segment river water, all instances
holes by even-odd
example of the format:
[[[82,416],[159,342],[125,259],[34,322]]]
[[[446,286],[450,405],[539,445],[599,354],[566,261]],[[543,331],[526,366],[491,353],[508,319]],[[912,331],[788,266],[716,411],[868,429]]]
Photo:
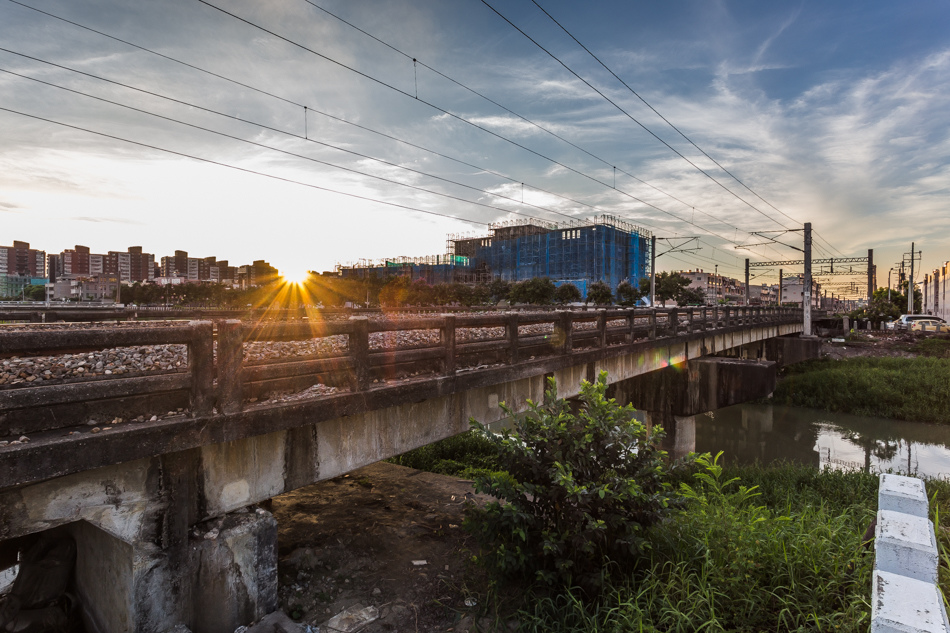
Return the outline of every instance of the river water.
[[[938,477],[950,477],[950,426],[901,421],[782,406],[743,404],[695,417],[695,451],[715,453],[724,451],[723,460],[743,463],[761,462],[765,464],[782,459],[823,467],[869,470],[875,472],[890,470],[904,474]]]

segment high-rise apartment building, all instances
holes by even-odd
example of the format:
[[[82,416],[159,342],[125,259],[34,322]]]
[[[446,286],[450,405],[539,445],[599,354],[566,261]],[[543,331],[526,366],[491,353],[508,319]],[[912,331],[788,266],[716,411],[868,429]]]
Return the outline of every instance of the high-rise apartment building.
[[[90,248],[85,246],[76,245],[74,249],[69,249],[65,250],[61,253],[62,261],[62,273],[65,275],[72,275],[77,276],[90,274]]]
[[[0,275],[16,275],[33,278],[43,278],[47,276],[47,264],[45,251],[30,248],[30,243],[21,241],[14,241],[12,246],[0,246]]]

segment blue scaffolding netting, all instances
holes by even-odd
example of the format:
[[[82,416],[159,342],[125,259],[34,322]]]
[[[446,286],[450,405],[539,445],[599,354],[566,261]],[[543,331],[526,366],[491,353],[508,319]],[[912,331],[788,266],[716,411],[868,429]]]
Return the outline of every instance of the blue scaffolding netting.
[[[531,220],[521,220],[492,224],[488,234],[471,236],[450,235],[447,241],[447,255],[415,258],[403,257],[372,262],[364,260],[353,266],[338,266],[339,273],[345,277],[356,277],[405,275],[414,280],[422,279],[431,284],[483,282],[498,279],[514,282],[539,277],[548,277],[558,284],[571,283],[576,284],[586,298],[587,285],[596,281],[606,282],[614,291],[624,279],[635,285],[649,275],[650,249],[650,233],[642,228],[610,216],[604,215],[586,221],[552,224]]]

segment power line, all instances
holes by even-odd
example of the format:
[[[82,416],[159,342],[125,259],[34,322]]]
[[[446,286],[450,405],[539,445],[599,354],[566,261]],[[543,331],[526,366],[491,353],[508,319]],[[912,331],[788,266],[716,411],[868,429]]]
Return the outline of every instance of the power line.
[[[103,36],[128,45],[133,47],[156,55],[163,58],[183,65],[198,71],[203,72],[215,77],[255,91],[280,100],[290,104],[317,112],[323,115],[348,124],[383,136],[399,142],[404,143],[422,150],[431,152],[435,154],[460,163],[498,176],[517,183],[517,180],[503,174],[468,163],[444,154],[438,153],[418,145],[413,144],[409,142],[366,127],[358,125],[340,118],[309,107],[267,91],[261,90],[251,85],[231,79],[231,78],[207,70],[197,66],[177,59],[138,45],[123,39],[111,35],[72,21],[66,19],[47,12],[36,9],[16,0],[9,0],[16,4],[35,11],[53,18],[90,31]],[[614,189],[620,193],[638,202],[672,217],[687,224],[691,224],[704,231],[719,238],[726,242],[731,243],[738,244],[738,243],[724,236],[692,222],[667,211],[657,206],[642,200],[626,192],[617,189],[602,181],[552,159],[526,147],[501,135],[476,124],[455,114],[445,110],[423,100],[418,100],[433,108],[450,116],[489,133],[518,147],[536,155],[573,172],[583,176],[606,187]],[[241,18],[221,9],[207,2],[203,2],[203,0],[198,0],[211,7],[215,8],[242,21],[262,30],[272,35],[288,42],[305,50],[330,61],[360,74],[371,79],[404,95],[409,96],[406,92],[379,80],[372,78],[365,74],[350,68],[328,57],[299,44],[270,31]],[[592,205],[575,200],[571,198],[536,187],[531,187],[537,190],[575,203],[603,212],[610,213],[616,213],[614,212],[608,211]],[[277,130],[276,131],[297,137],[300,136],[290,133]],[[491,195],[503,198],[507,197],[488,192]],[[722,221],[702,211],[701,212],[718,221]],[[639,223],[644,224],[640,218],[635,218]],[[539,207],[536,205],[528,205],[546,210],[544,207]],[[231,116],[221,113],[216,113],[225,116]],[[509,212],[510,210],[500,209],[505,212]],[[548,210],[549,212],[558,213],[560,212]],[[230,117],[239,120],[243,120],[236,117]],[[683,202],[672,196],[671,196],[675,200]],[[461,185],[461,186],[468,187],[467,185],[462,185],[459,183],[455,183]],[[155,95],[158,96],[165,98],[163,95]],[[430,68],[434,72],[440,72]],[[732,227],[739,231],[738,227]],[[431,176],[435,178],[440,178],[437,176]],[[77,73],[82,71],[73,71]],[[201,106],[193,106],[197,108]],[[662,192],[662,190],[657,189],[657,190]],[[43,61],[42,59],[37,61]],[[155,92],[150,94],[156,94]],[[187,105],[193,105],[192,103]],[[274,129],[273,127],[268,129]],[[453,180],[448,182],[454,182]]]
[[[129,41],[37,8],[15,0],[8,0],[13,3],[55,19],[113,40],[203,73],[273,98],[348,125],[457,163],[508,180],[513,183],[527,184],[515,178],[485,167],[477,165],[369,127],[342,118],[310,106],[305,105],[251,85],[134,43]],[[616,213],[533,185],[527,185],[536,191],[604,213]],[[367,35],[406,56],[406,54],[367,33]],[[8,51],[38,61],[54,65],[50,62]],[[60,66],[65,69],[75,72],[83,72]],[[346,23],[356,29],[365,32],[346,21]],[[650,225],[637,218],[641,224]],[[105,81],[111,80],[96,77]],[[333,16],[342,21],[338,16]],[[317,8],[323,9],[313,4]]]
[[[559,211],[520,201],[514,198],[442,177],[310,138],[298,135],[254,121],[225,113],[120,82],[20,53],[0,47],[0,51],[14,54],[58,68],[163,99],[237,121],[260,127],[264,129],[316,144],[411,172],[526,206],[562,216],[572,220],[577,217]],[[191,125],[180,120],[164,116],[113,101],[8,70],[0,69],[0,71],[39,83],[122,107],[127,108],[153,116],[239,140],[244,140],[198,126]],[[348,170],[375,178],[380,178],[360,171],[306,157],[301,157],[334,167]],[[445,196],[458,200],[462,199],[425,189],[420,190]],[[284,151],[268,146],[260,146],[277,151]],[[505,211],[505,209],[488,205],[490,208]],[[250,141],[244,141],[255,145],[261,145]],[[518,215],[524,215],[514,211],[509,211]]]
[[[718,162],[657,110],[613,71],[599,58],[583,44],[566,28],[540,5],[536,0],[530,0],[537,7],[606,70],[643,103],[696,149],[743,187],[763,202],[793,222],[798,222],[793,218],[779,209],[750,188],[746,184]]]
[[[443,197],[461,202],[535,219],[541,219],[526,214],[484,203],[469,200],[448,194],[393,180],[344,166],[242,138],[170,117],[72,89],[0,68],[0,72],[6,73],[66,91],[178,124],[279,153],[324,165],[384,182]],[[559,213],[572,220],[577,217]],[[499,196],[510,200],[514,200],[503,196]],[[483,190],[471,187],[479,191]]]
[[[707,228],[681,217],[633,195],[613,187],[609,184],[579,170],[569,166],[452,112],[409,93],[395,86],[345,64],[313,49],[215,5],[205,0],[196,1],[285,42],[352,72],[371,81],[428,106],[452,118],[465,123],[559,166],[599,184],[612,189],[627,197],[687,224],[692,225],[727,242],[736,243],[728,238]]]
[[[306,3],[390,49],[424,68],[516,117],[528,124],[550,135],[609,167],[622,173],[666,196],[677,202],[700,212],[718,222],[735,229],[742,230],[726,221],[691,205],[672,194],[642,179],[567,139],[563,136],[544,126],[530,119],[456,79],[421,61],[395,46],[368,32],[310,0],[302,0]],[[611,188],[616,189],[616,182]]]
[[[783,224],[763,212],[724,185],[660,137],[602,92],[581,76],[556,56],[531,37],[495,8],[486,0],[480,1],[525,37],[548,55],[578,79],[593,90],[605,100],[647,132],[705,176],[731,195],[768,219],[785,228]]]
[[[74,125],[69,124],[0,106],[0,110],[14,114],[107,138],[127,143],[141,147],[227,168],[276,180],[349,197],[430,215],[438,216],[482,226],[489,226],[489,223],[469,219],[369,197],[337,190],[325,187],[230,164],[140,142]]]
[[[259,93],[279,100],[298,107],[305,107],[304,105],[272,93],[193,65],[189,63],[171,57],[156,51],[103,32],[37,8],[15,0],[8,0],[9,2],[83,29],[132,47],[216,77]]]

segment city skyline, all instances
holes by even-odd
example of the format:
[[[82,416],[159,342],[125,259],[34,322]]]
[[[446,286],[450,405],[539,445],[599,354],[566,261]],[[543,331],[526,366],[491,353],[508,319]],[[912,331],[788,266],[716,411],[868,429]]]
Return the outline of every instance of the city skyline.
[[[734,252],[728,243],[753,244],[765,241],[750,234],[812,221],[827,254],[861,256],[873,247],[880,285],[913,240],[924,253],[917,279],[950,257],[948,108],[950,104],[950,8],[938,5],[898,5],[880,2],[803,3],[795,7],[730,2],[634,7],[614,2],[582,7],[563,2],[538,3],[664,116],[775,208],[743,189],[662,121],[531,3],[461,3],[210,2],[247,22],[200,2],[170,2],[157,6],[36,0],[31,6],[269,92],[291,103],[227,82],[4,0],[0,2],[0,68],[167,117],[163,119],[2,72],[0,107],[68,124],[74,129],[0,110],[0,213],[4,234],[56,253],[79,242],[100,253],[128,243],[158,255],[178,249],[236,260],[266,259],[283,272],[326,270],[355,259],[440,253],[448,233],[484,232],[486,223],[532,216],[553,222],[608,212],[665,236],[704,234],[702,251],[659,258],[657,270],[700,268],[740,275],[743,259],[798,259],[794,250],[760,246]],[[560,59],[645,126],[750,203],[740,201],[668,149],[561,66]],[[431,71],[435,69],[590,151],[587,155]],[[467,166],[329,118],[314,109],[467,162]],[[417,63],[317,9],[315,3],[413,57]],[[148,95],[36,61],[42,60],[151,91]],[[492,6],[552,53],[552,59],[494,13]],[[491,131],[494,136],[426,104],[432,104]],[[440,196],[385,181],[400,182],[453,197]],[[364,198],[345,197],[313,187],[325,187]],[[198,110],[195,105],[255,124]],[[347,154],[314,140],[362,154]]]

